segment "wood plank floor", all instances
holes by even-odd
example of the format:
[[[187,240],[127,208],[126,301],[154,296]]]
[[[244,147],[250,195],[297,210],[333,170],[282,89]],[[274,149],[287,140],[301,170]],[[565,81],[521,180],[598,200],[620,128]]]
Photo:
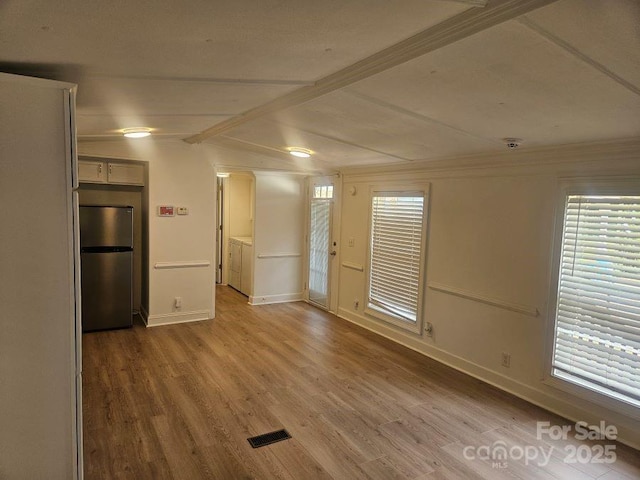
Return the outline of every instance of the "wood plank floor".
[[[567,449],[578,449],[582,443],[571,437],[566,441],[536,438],[536,421],[547,421],[554,425],[573,425],[567,421],[304,303],[249,307],[244,296],[227,287],[217,287],[217,319],[181,325],[84,334],[84,437],[85,479],[279,479],[296,480],[319,479],[541,479],[640,479],[640,453],[617,443],[615,463],[564,463]],[[294,438],[257,449],[251,448],[246,438],[285,427]],[[479,458],[491,456],[500,445],[509,450],[509,458],[501,462]],[[530,461],[516,458],[526,447],[540,456]],[[594,443],[585,443],[586,454],[593,452]],[[550,452],[549,462],[544,463],[542,455]],[[483,446],[491,452],[482,456]]]

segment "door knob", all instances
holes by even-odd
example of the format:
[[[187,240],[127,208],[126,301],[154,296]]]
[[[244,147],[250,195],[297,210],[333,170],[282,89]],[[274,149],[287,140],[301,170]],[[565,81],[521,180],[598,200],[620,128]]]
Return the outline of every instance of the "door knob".
[[[336,255],[336,251],[335,250],[331,252],[330,253],[331,256],[335,256]]]

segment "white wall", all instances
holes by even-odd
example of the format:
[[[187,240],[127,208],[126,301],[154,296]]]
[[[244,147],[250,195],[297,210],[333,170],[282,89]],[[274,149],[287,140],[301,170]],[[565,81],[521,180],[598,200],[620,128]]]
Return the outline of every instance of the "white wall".
[[[340,262],[366,266],[369,206],[369,192],[372,185],[392,183],[427,182],[431,184],[427,269],[427,285],[452,288],[472,296],[501,301],[534,314],[520,313],[442,292],[431,288],[425,288],[424,321],[433,323],[434,337],[412,335],[366,315],[362,312],[366,297],[365,273],[344,267],[340,269],[339,315],[354,322],[574,420],[584,420],[596,423],[603,419],[616,425],[627,443],[640,445],[640,421],[573,397],[543,383],[546,328],[550,322],[547,312],[550,295],[550,273],[558,184],[560,177],[618,174],[640,175],[638,146],[624,150],[577,149],[572,155],[571,150],[548,151],[499,159],[481,158],[476,160],[483,168],[467,168],[473,159],[462,162],[442,162],[403,173],[392,168],[348,171],[343,178],[343,192],[355,186],[358,192],[355,196],[343,195]],[[501,352],[511,353],[511,368],[501,366]],[[348,238],[354,238],[355,247],[348,247]],[[356,310],[353,303],[357,299],[361,306]]]
[[[149,244],[149,309],[144,313],[149,326],[214,318],[215,268],[215,225],[216,221],[215,174],[209,152],[204,147],[187,145],[181,142],[137,141],[79,143],[80,154],[147,161],[149,176],[147,185],[149,196],[148,240]],[[158,205],[169,205],[188,208],[189,214],[185,216],[157,217],[156,210]],[[174,305],[174,297],[182,297],[182,307],[177,309]],[[205,266],[193,266],[194,262]]]
[[[231,174],[226,181],[226,185],[228,196],[228,201],[229,221],[227,226],[227,230],[230,237],[251,237],[253,234],[252,199],[253,201],[253,177],[246,174]]]
[[[255,172],[254,255],[253,294],[250,298],[250,303],[255,304],[300,300],[303,296],[303,286],[302,273],[304,226],[304,180],[301,176],[282,174]]]

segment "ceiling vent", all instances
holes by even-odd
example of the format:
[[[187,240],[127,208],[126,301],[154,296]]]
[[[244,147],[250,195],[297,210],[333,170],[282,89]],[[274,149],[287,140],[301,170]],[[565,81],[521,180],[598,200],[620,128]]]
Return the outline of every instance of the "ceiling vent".
[[[509,149],[514,149],[518,148],[523,141],[522,139],[518,138],[504,138],[503,141]]]

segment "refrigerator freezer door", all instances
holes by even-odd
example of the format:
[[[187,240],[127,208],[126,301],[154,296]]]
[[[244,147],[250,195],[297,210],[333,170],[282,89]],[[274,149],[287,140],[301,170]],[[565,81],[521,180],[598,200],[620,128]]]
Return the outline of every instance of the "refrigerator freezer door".
[[[80,218],[81,248],[94,247],[133,247],[133,207],[80,206]]]
[[[132,327],[132,266],[133,254],[130,250],[126,252],[94,253],[81,253],[81,259],[82,271],[81,275],[82,289],[82,314],[83,332],[128,327]]]

